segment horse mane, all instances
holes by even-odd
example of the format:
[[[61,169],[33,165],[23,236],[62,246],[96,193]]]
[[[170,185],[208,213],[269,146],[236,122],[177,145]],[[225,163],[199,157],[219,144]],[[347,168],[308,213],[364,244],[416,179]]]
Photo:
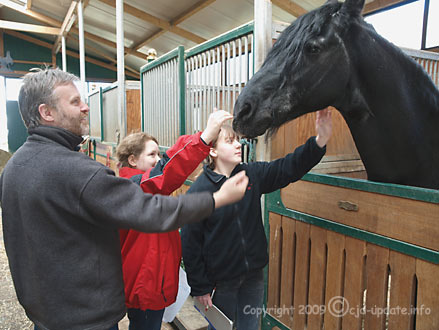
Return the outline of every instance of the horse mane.
[[[313,10],[306,14],[301,16],[282,32],[280,38],[275,43],[272,49],[267,55],[267,61],[271,58],[280,58],[284,57],[285,60],[290,59],[290,63],[294,59],[294,65],[299,65],[302,57],[303,47],[311,38],[321,33],[322,29],[327,21],[330,20],[333,15],[338,12],[341,7],[342,3],[328,3],[321,7]],[[292,43],[290,35],[300,36],[299,38],[295,38]],[[280,63],[286,63],[286,60]]]
[[[337,20],[336,23],[340,31],[347,31],[352,24],[356,24],[369,33],[374,40],[379,40],[385,49],[392,54],[393,59],[399,61],[401,65],[411,78],[417,81],[429,81],[426,85],[430,84],[433,88],[437,90],[429,75],[425,71],[422,66],[396,46],[378,34],[372,25],[366,22],[359,16],[357,17],[348,15],[341,10],[342,5],[339,1],[334,3],[327,3],[320,7],[300,17],[287,28],[282,33],[267,56],[265,63],[277,64],[275,70],[278,71],[281,78],[281,85],[285,83],[289,78],[288,73],[294,70],[301,67],[304,55],[304,47],[308,41],[321,34],[331,20]],[[436,104],[436,112],[439,113],[439,99],[431,89],[426,89],[423,83],[424,87],[421,92],[426,100],[431,104]],[[273,136],[277,131],[281,125],[280,121],[278,126],[273,126],[268,129],[267,133],[267,137]],[[415,88],[421,89],[418,85],[408,82]],[[273,62],[271,59],[277,59]]]
[[[400,48],[377,33],[371,24],[363,21],[362,26],[366,28],[370,34],[373,34],[373,39],[381,44],[386,50],[386,51],[394,61],[397,61],[400,67],[404,68],[405,75],[401,75],[400,79],[406,79],[406,77],[410,77],[410,81],[406,81],[412,88],[417,90],[426,102],[435,106],[426,108],[433,111],[434,111],[437,116],[439,113],[439,90],[435,85],[431,77],[419,63]],[[415,84],[412,82],[418,82]]]
[[[269,52],[263,66],[267,63],[271,63],[270,59],[275,58],[279,60],[274,62],[278,64],[276,69],[281,72],[282,84],[288,79],[287,73],[296,67],[300,67],[303,57],[303,49],[307,42],[316,36],[320,34],[326,23],[340,10],[342,3],[326,3],[326,4],[299,17],[281,33],[279,39],[275,42],[273,47]],[[272,126],[267,130],[266,139],[274,135],[282,124],[278,126]],[[299,38],[291,38],[290,35],[299,36]],[[290,70],[285,70],[286,66]]]

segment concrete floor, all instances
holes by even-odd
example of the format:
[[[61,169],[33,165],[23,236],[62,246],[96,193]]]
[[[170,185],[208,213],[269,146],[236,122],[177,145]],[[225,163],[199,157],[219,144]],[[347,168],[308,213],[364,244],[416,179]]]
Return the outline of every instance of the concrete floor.
[[[17,300],[12,280],[10,274],[7,258],[4,247],[1,220],[1,208],[0,210],[0,330],[29,330],[33,329],[33,324],[26,316],[23,309]],[[178,314],[177,313],[178,324],[183,324],[186,329],[191,330],[199,330],[207,328],[207,323],[201,315],[193,307],[192,299],[190,296]],[[119,323],[119,330],[128,330],[128,320],[126,317],[121,321]],[[164,323],[162,325],[162,330],[172,330],[177,329],[174,324]]]

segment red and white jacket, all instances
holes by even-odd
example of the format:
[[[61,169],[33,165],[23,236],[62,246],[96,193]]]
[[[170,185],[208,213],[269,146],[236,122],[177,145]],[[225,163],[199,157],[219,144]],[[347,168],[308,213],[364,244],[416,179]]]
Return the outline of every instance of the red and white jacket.
[[[144,233],[133,230],[120,230],[121,250],[126,302],[127,308],[160,310],[175,302],[178,290],[179,269],[181,258],[181,241],[179,232],[175,231],[164,233]],[[141,175],[140,186],[145,193],[168,195],[180,187],[187,178],[208,155],[210,147],[201,140],[201,132],[196,134],[182,136],[177,140],[176,144],[166,151],[162,158],[155,167],[145,172],[136,169],[125,167],[120,168],[119,173],[120,177],[136,179],[140,177],[132,178],[137,175]]]

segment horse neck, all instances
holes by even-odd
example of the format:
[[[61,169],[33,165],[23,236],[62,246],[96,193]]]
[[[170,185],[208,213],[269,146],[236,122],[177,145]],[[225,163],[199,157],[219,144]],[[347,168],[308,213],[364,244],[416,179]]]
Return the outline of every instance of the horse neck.
[[[357,38],[354,45],[350,45],[347,49],[374,49],[374,52],[358,52],[350,54],[351,66],[353,74],[349,90],[353,91],[339,107],[351,131],[369,176],[381,175],[390,176],[401,162],[409,158],[419,160],[408,162],[404,170],[408,172],[415,171],[419,162],[433,163],[439,167],[439,156],[430,156],[438,152],[434,150],[439,146],[439,92],[421,67],[395,47],[389,45],[387,41],[376,35],[373,41],[371,38]],[[365,40],[370,40],[370,45],[365,45]]]

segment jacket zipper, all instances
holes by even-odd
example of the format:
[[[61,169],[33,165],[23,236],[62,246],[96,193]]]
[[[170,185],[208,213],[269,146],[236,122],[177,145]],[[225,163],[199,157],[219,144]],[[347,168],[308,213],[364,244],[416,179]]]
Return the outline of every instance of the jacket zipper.
[[[244,257],[245,265],[248,273],[249,269],[249,265],[246,254],[246,244],[244,238],[242,227],[241,219],[238,215],[238,219],[237,220],[241,236],[241,243],[243,247],[244,253]],[[237,205],[235,205],[235,210],[237,207]]]

